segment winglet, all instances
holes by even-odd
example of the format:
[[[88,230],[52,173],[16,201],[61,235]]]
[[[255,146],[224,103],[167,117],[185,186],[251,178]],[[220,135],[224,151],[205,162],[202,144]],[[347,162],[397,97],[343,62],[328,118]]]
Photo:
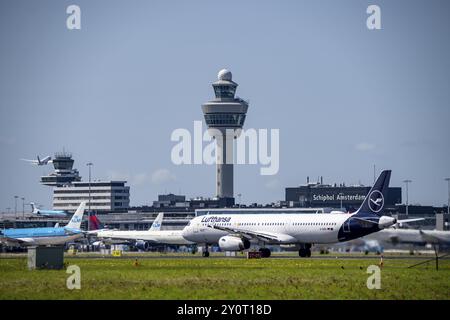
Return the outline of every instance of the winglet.
[[[164,215],[164,213],[162,212],[160,212],[154,221],[149,229],[149,231],[159,231],[161,228],[162,222]]]

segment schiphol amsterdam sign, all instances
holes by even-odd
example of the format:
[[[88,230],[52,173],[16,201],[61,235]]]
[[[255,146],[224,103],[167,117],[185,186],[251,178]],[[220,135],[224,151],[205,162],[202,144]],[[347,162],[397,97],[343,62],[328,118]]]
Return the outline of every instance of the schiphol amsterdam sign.
[[[361,194],[345,195],[335,194],[312,194],[312,201],[325,202],[346,201],[364,201],[365,197],[365,195]]]

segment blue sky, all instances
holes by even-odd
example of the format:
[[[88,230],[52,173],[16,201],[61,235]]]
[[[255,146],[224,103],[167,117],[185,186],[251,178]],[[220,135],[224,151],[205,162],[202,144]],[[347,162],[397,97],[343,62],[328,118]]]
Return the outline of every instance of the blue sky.
[[[250,101],[245,128],[280,129],[280,170],[276,176],[261,176],[257,164],[235,167],[235,194],[242,193],[242,203],[267,203],[284,199],[284,187],[302,184],[308,175],[314,180],[321,175],[327,183],[370,184],[373,179],[373,163],[380,169],[393,169],[391,185],[401,186],[404,179],[411,179],[410,202],[426,205],[443,205],[447,198],[447,187],[444,178],[450,176],[450,128],[450,61],[448,1],[226,1],[4,1],[0,3],[0,160],[0,211],[13,206],[15,194],[47,206],[51,205],[51,189],[38,184],[40,175],[50,172],[51,167],[33,167],[18,159],[49,155],[64,148],[72,152],[81,175],[87,179],[87,161],[94,162],[93,177],[97,179],[127,179],[131,187],[132,205],[150,204],[162,192],[182,193],[188,196],[214,196],[215,170],[209,165],[177,166],[171,163],[170,152],[175,143],[169,140],[172,131],[178,128],[193,130],[193,121],[202,119],[201,104],[214,96],[211,85],[220,69],[229,68],[239,86],[236,94]],[[369,31],[366,26],[366,8],[371,3],[381,7],[382,30]],[[80,5],[82,15],[81,30],[67,30],[65,9],[71,4]]]

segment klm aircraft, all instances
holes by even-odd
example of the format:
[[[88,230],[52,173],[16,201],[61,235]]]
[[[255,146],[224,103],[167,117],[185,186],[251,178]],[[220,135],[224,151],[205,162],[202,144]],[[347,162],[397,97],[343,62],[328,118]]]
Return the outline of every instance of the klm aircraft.
[[[38,215],[50,217],[64,217],[68,214],[64,211],[60,210],[44,210],[37,208],[34,202],[30,202],[30,204],[32,208],[32,213]]]
[[[82,202],[67,225],[63,227],[30,228],[10,229],[6,229],[0,230],[0,242],[9,246],[36,246],[57,245],[61,245],[67,242],[73,241],[83,236],[84,232],[80,228],[85,208],[86,203]]]

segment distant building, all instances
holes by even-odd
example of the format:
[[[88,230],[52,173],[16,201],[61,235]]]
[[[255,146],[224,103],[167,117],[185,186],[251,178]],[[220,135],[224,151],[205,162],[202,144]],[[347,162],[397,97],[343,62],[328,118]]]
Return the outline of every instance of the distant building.
[[[153,201],[153,207],[159,208],[178,207],[188,207],[189,205],[186,201],[186,197],[183,195],[167,194],[165,195],[158,195],[158,199],[157,201]]]
[[[64,151],[55,153],[54,159],[52,160],[53,166],[55,170],[48,175],[42,176],[40,182],[41,184],[49,186],[60,186],[72,183],[72,182],[81,181],[81,177],[77,169],[73,169],[74,160],[72,158],[72,154]]]
[[[127,211],[129,207],[130,187],[125,185],[127,181],[92,181],[91,183],[87,182],[75,182],[69,185],[59,186],[54,188],[53,197],[53,208],[56,210],[64,210],[72,212],[76,210],[76,209],[82,201],[87,201],[87,208],[89,205],[89,184],[91,187],[91,210],[95,212],[116,212]]]
[[[355,210],[362,204],[371,187],[359,185],[357,186],[345,186],[345,184],[336,185],[338,184],[330,185],[321,183],[308,183],[306,185],[302,185],[297,187],[289,187],[285,189],[285,200],[289,207],[331,207],[338,208],[342,207],[350,211]],[[396,204],[400,204],[402,201],[402,192],[400,187],[389,187],[387,197],[385,204],[387,209],[394,208]]]
[[[228,207],[230,204],[228,198],[206,198],[202,197],[192,198],[187,201],[184,195],[167,194],[165,195],[158,195],[158,200],[153,202],[153,208],[176,209],[184,208],[186,210],[193,210],[199,208],[215,208]],[[149,210],[149,207],[145,207],[144,211],[145,210]]]

